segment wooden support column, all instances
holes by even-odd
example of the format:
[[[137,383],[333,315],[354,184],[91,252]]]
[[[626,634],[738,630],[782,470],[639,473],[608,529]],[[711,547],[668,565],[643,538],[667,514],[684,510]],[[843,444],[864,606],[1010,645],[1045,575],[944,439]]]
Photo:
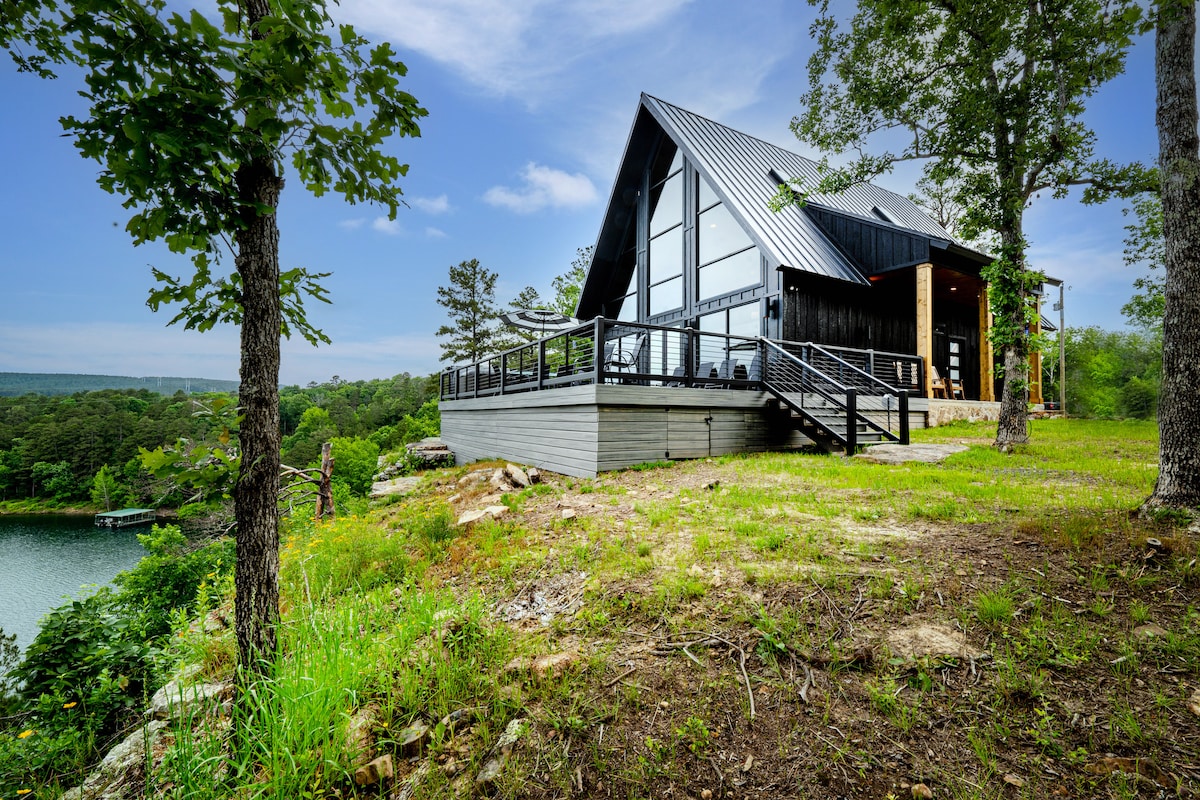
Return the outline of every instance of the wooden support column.
[[[990,310],[986,283],[983,284],[978,297],[979,317],[979,366],[980,388],[979,400],[984,401],[994,401],[994,353],[990,335],[992,324],[992,316]]]
[[[1040,349],[1031,349],[1029,357],[1029,387],[1030,391],[1029,402],[1033,404],[1039,404],[1043,403],[1042,386],[1042,355]],[[1031,334],[1036,337],[1041,334],[1040,313],[1035,314]],[[1040,309],[1040,297],[1035,297],[1033,301],[1038,304]]]
[[[923,397],[932,397],[931,372],[930,367],[933,366],[933,284],[931,263],[923,263],[916,266],[916,336],[917,354],[923,358],[925,363],[924,374]]]

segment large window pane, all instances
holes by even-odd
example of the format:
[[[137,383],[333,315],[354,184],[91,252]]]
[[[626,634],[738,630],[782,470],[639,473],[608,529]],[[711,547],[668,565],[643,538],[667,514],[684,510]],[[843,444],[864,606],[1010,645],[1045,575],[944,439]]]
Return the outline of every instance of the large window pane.
[[[699,318],[699,326],[698,330],[705,332],[722,333],[726,333],[726,311],[721,311],[712,314],[704,315]]]
[[[682,276],[650,288],[650,304],[649,313],[652,316],[683,306],[682,287]]]
[[[752,247],[744,251],[728,257],[700,269],[699,274],[698,299],[703,300],[722,295],[737,289],[758,284],[761,280],[760,260],[757,248]]]
[[[752,242],[723,204],[714,207],[700,214],[699,219],[699,264],[706,264],[721,257],[749,246]]]
[[[621,303],[620,311],[617,314],[616,319],[623,322],[637,322],[637,294],[633,293],[625,297]]]
[[[759,301],[739,306],[729,310],[729,333],[734,336],[753,337],[759,336],[761,331],[760,314],[760,306]]]
[[[703,178],[699,176],[699,203],[698,207],[701,211],[716,203],[719,199],[710,184]]]
[[[651,204],[650,229],[650,235],[653,236],[674,226],[682,223],[683,211],[683,172],[678,172],[662,185],[651,190],[650,200]]]
[[[649,282],[653,284],[675,276],[681,275],[683,268],[683,242],[682,227],[664,233],[650,242],[649,263]]]

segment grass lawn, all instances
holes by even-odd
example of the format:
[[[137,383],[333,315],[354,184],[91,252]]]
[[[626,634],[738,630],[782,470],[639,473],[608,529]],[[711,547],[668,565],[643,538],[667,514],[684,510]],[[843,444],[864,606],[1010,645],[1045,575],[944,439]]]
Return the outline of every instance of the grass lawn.
[[[331,524],[289,523],[283,549],[284,657],[277,681],[264,686],[260,765],[218,789],[224,743],[220,719],[176,727],[149,777],[148,793],[174,797],[381,797],[389,791],[354,785],[354,769],[379,754],[393,754],[397,776],[388,788],[415,797],[469,796],[488,759],[506,762],[482,792],[513,798],[937,797],[952,798],[1192,796],[1200,787],[1200,535],[1169,519],[1144,523],[1131,514],[1154,485],[1157,452],[1153,422],[1033,421],[1032,443],[1007,456],[990,449],[993,426],[966,423],[913,433],[915,441],[969,444],[940,464],[883,465],[826,455],[774,454],[725,457],[605,474],[591,481],[549,475],[543,484],[499,497],[468,468],[431,472],[419,494]],[[232,630],[181,632],[178,653],[218,680],[231,672]],[[422,755],[409,757],[404,729],[421,720],[432,729]],[[458,527],[458,514],[488,505],[506,506],[500,518]],[[506,731],[519,736],[503,758],[495,747]]]

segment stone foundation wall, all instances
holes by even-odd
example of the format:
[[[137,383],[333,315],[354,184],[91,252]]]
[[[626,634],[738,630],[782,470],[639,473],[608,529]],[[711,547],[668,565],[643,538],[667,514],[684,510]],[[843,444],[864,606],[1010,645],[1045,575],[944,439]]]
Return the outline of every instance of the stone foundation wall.
[[[973,421],[997,421],[1000,409],[1000,402],[949,400],[932,398],[928,400],[927,427],[936,427],[960,420]]]

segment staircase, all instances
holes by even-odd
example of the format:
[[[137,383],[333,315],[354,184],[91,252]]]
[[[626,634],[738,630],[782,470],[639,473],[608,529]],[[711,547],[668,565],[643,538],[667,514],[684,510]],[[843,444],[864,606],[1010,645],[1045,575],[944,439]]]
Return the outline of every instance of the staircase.
[[[805,345],[802,351],[805,359],[771,340],[760,339],[764,357],[762,383],[764,389],[774,397],[781,411],[793,426],[826,450],[853,454],[862,445],[886,441],[908,444],[908,394],[887,384],[846,362],[817,345]],[[859,411],[860,399],[865,402],[869,398],[872,406],[879,408],[895,408],[898,412],[899,432],[895,433],[882,427]]]

